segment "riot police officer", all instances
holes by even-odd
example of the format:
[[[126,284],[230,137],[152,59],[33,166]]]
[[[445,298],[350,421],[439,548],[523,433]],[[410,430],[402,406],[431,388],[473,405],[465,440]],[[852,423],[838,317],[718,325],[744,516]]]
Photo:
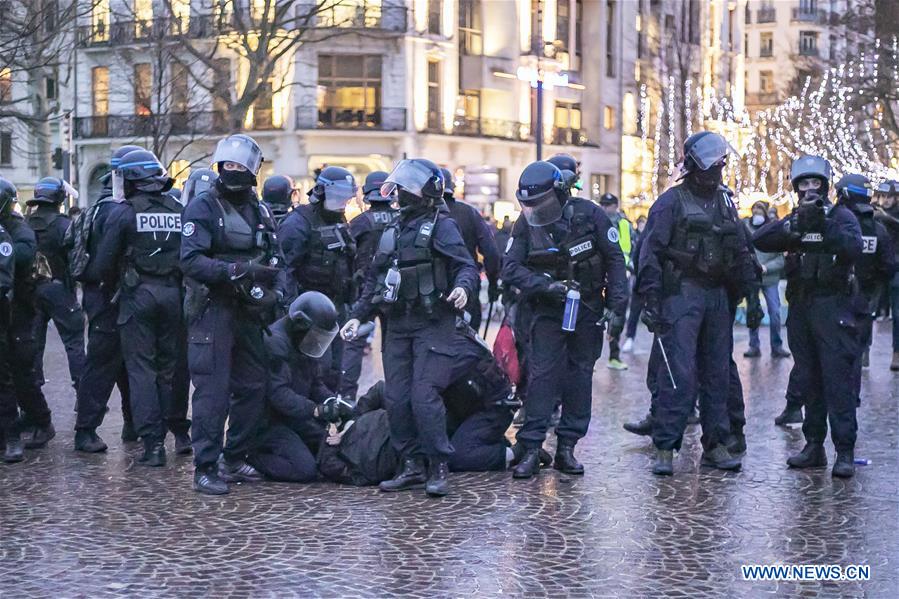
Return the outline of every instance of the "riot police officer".
[[[296,191],[294,182],[291,178],[283,175],[274,175],[267,178],[263,185],[262,199],[268,206],[277,224],[280,225],[293,208]]]
[[[691,136],[684,143],[683,182],[669,189],[658,198],[650,210],[639,257],[638,291],[646,299],[643,320],[655,335],[661,359],[656,362],[657,410],[653,417],[653,441],[658,453],[652,472],[662,475],[672,475],[673,451],[680,448],[684,431],[698,391],[703,447],[702,465],[735,471],[742,466],[739,457],[731,455],[726,446],[731,434],[727,404],[733,320],[730,295],[745,295],[757,282],[757,272],[748,246],[746,234],[727,189],[722,184],[722,172],[732,148],[722,136],[705,130]]]
[[[754,244],[759,250],[769,252],[788,252],[785,270],[788,279],[787,296],[790,306],[790,315],[787,322],[789,343],[794,355],[794,369],[806,411],[802,429],[807,443],[800,453],[789,458],[786,463],[793,468],[826,467],[827,458],[824,448],[828,418],[837,457],[832,473],[838,477],[851,477],[854,473],[854,448],[857,434],[855,376],[856,361],[861,358],[860,321],[867,309],[854,287],[853,268],[863,253],[864,242],[858,220],[846,206],[832,204],[828,196],[832,171],[830,163],[822,157],[806,155],[796,159],[791,167],[790,178],[799,200],[797,207],[785,218],[770,223],[753,233]]]
[[[21,422],[6,429],[6,452],[3,459],[11,462],[22,461],[21,431],[34,429],[37,439],[32,437],[31,447],[46,444],[55,434],[51,420],[51,414],[35,371],[36,344],[34,337],[34,324],[36,316],[34,267],[37,245],[34,233],[21,215],[13,211],[13,206],[17,201],[17,190],[13,184],[4,178],[0,178],[0,225],[8,234],[12,241],[1,242],[0,253],[7,260],[12,254],[14,266],[13,270],[12,290],[5,293],[7,308],[1,308],[8,316],[8,321],[3,331],[6,336],[7,351],[3,357],[11,371],[12,386],[18,406],[22,413]]]
[[[119,284],[118,272],[108,271],[101,276],[97,260],[100,241],[104,238],[107,219],[123,210],[122,202],[124,198],[121,178],[116,176],[116,171],[123,155],[142,148],[126,144],[113,153],[110,163],[112,170],[105,179],[100,198],[90,207],[81,213],[70,228],[70,267],[73,277],[82,283],[82,302],[89,326],[85,365],[77,391],[77,413],[74,445],[76,450],[91,453],[106,451],[108,445],[96,434],[96,429],[102,424],[113,387],[117,385],[121,396],[123,419],[122,440],[136,441],[130,409],[128,378],[124,363],[117,324],[118,309],[114,301]]]
[[[399,220],[384,231],[372,264],[367,273],[363,291],[342,331],[345,338],[353,339],[361,321],[370,321],[379,310],[386,321],[386,336],[383,347],[386,402],[393,445],[403,458],[402,468],[395,478],[380,485],[381,491],[398,491],[425,486],[428,495],[439,496],[448,493],[449,458],[454,454],[446,432],[445,408],[438,392],[439,380],[457,359],[448,346],[459,314],[477,288],[478,271],[465,246],[457,225],[439,206],[443,200],[444,182],[440,168],[427,159],[402,160],[387,179],[381,191],[385,196],[397,189],[400,214]],[[425,474],[425,458],[430,464]]]
[[[502,279],[522,292],[520,303],[525,303],[531,312],[527,322],[530,334],[528,391],[525,400],[525,420],[516,437],[525,450],[512,475],[516,478],[529,478],[539,472],[541,448],[555,407],[561,399],[561,419],[556,427],[557,447],[553,467],[567,474],[583,474],[584,469],[574,456],[574,446],[587,432],[591,413],[593,367],[602,350],[602,321],[614,316],[615,327],[610,327],[610,334],[619,335],[623,327],[627,300],[626,273],[616,229],[602,210],[587,200],[571,196],[561,171],[550,162],[536,161],[525,168],[520,177],[516,195],[524,217],[516,220],[502,270]]]
[[[370,265],[374,256],[383,230],[397,219],[398,212],[394,207],[395,193],[382,197],[380,189],[389,174],[383,171],[375,171],[367,175],[362,189],[364,202],[369,206],[367,210],[353,219],[349,224],[349,231],[356,245],[356,254],[354,270],[354,280],[357,289],[361,292],[364,281],[365,272]],[[339,390],[341,396],[350,401],[354,400],[358,391],[358,386],[365,349],[368,344],[368,335],[357,335],[353,340],[343,342],[343,357],[341,382]]]
[[[211,169],[205,168],[201,168],[192,170],[183,188],[181,199],[181,203],[186,206],[196,197],[213,186],[218,178],[216,172]]]
[[[501,254],[496,245],[493,231],[476,208],[454,197],[455,187],[452,175],[448,169],[441,169],[445,182],[444,199],[451,217],[456,221],[467,249],[480,270],[485,272],[488,283],[488,300],[491,304],[499,299],[499,286],[498,281],[501,264]],[[481,318],[480,285],[477,290],[469,299],[469,303],[466,309],[470,316],[470,325],[477,331],[480,327]],[[483,257],[483,263],[478,259],[479,255]]]
[[[0,224],[0,446],[3,450],[3,460],[8,463],[18,462],[24,459],[24,448],[17,422],[18,410],[12,378],[14,367],[12,360],[13,353],[10,347],[11,302],[14,285],[15,269],[14,239],[4,227]],[[4,201],[10,201],[7,197]]]
[[[168,193],[174,182],[154,154],[144,150],[135,150],[122,157],[118,170],[122,178],[124,195],[123,209],[108,219],[105,235],[99,246],[98,267],[105,278],[107,270],[121,271],[117,321],[122,341],[122,350],[128,374],[135,428],[144,445],[144,453],[139,462],[148,466],[163,466],[166,462],[164,443],[166,423],[175,436],[177,451],[190,451],[186,397],[180,393],[176,402],[173,383],[180,350],[180,327],[182,311],[181,276],[179,265],[182,205]]]
[[[348,202],[356,197],[357,189],[354,177],[349,171],[341,167],[329,166],[320,171],[313,188],[309,192],[310,203],[298,207],[282,221],[279,233],[287,267],[297,288],[297,293],[312,290],[325,294],[334,302],[343,321],[349,305],[356,297],[353,275],[356,247],[347,225],[345,210]],[[323,360],[325,378],[331,388],[339,388],[342,369],[342,344],[339,340],[332,344]]]
[[[875,194],[875,200],[877,205],[875,211],[875,218],[885,226],[891,237],[894,252],[899,252],[899,200],[899,182],[891,179],[881,182]],[[892,342],[893,352],[890,371],[899,371],[899,318],[892,318]],[[888,296],[890,304],[890,310],[892,314],[899,314],[899,271],[893,277],[890,283]],[[894,258],[899,264],[899,254]]]
[[[228,493],[227,481],[260,481],[260,473],[245,461],[264,406],[267,367],[262,328],[271,321],[278,298],[274,290],[281,260],[274,219],[253,190],[263,157],[258,144],[249,136],[235,133],[218,142],[213,158],[218,170],[218,178],[214,185],[190,200],[182,216],[181,270],[188,279],[185,307],[188,324],[188,356],[191,376],[195,389],[192,399],[192,437],[195,465],[194,490],[208,494]],[[220,472],[215,463],[223,449],[223,431],[226,419],[229,426]]]
[[[839,203],[848,208],[857,218],[862,232],[863,244],[862,254],[854,265],[855,277],[866,309],[859,319],[860,343],[863,353],[856,372],[856,396],[860,398],[861,376],[861,368],[868,366],[869,350],[872,339],[873,319],[886,289],[896,271],[896,264],[892,240],[885,226],[874,218],[874,208],[870,203],[873,196],[873,189],[870,180],[863,175],[850,173],[843,176],[837,183],[835,187]]]
[[[43,383],[43,360],[48,322],[52,319],[66,350],[70,376],[76,389],[84,364],[84,316],[76,297],[74,281],[69,274],[67,249],[64,244],[65,235],[71,223],[68,216],[60,213],[60,207],[70,193],[77,198],[77,194],[66,182],[54,177],[46,177],[38,181],[34,190],[34,197],[26,203],[31,209],[26,220],[35,233],[38,246],[39,273],[36,290],[38,314],[36,322],[37,360],[36,369],[39,379]]]

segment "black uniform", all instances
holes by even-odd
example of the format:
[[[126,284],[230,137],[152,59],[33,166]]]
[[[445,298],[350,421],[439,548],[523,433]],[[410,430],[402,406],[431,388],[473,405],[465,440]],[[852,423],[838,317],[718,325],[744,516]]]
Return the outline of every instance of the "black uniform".
[[[754,233],[754,244],[762,252],[787,252],[786,273],[788,281],[787,296],[790,306],[787,326],[790,346],[794,354],[794,370],[806,410],[803,432],[808,444],[822,445],[827,435],[827,422],[829,417],[833,442],[838,452],[853,451],[857,430],[856,414],[855,369],[861,353],[860,338],[860,321],[868,308],[854,287],[852,272],[863,251],[862,231],[855,216],[845,206],[837,205],[830,209],[822,233],[810,232],[800,234],[791,230],[789,217],[767,224]]]
[[[572,447],[587,433],[591,412],[593,366],[601,354],[603,330],[598,324],[606,308],[623,317],[627,303],[627,292],[625,263],[617,238],[617,232],[604,212],[589,201],[573,197],[564,206],[562,219],[542,227],[531,226],[524,218],[519,218],[513,228],[511,245],[506,253],[502,271],[503,281],[519,289],[530,315],[523,319],[529,328],[528,373],[528,391],[525,401],[526,419],[516,438],[527,450],[538,447],[544,442],[551,415],[561,398],[562,414],[556,433],[560,444]],[[562,329],[564,302],[547,293],[550,283],[568,280],[579,283],[581,297],[575,330],[568,333]],[[519,319],[523,307],[519,304]]]
[[[50,273],[40,273],[35,292],[37,315],[35,323],[35,334],[37,350],[35,370],[40,384],[44,383],[43,360],[48,322],[52,319],[65,348],[70,376],[76,388],[84,367],[85,357],[84,316],[76,296],[74,282],[68,271],[68,253],[63,240],[72,221],[59,212],[59,204],[38,204],[26,219],[36,236],[38,252],[45,260]]]
[[[459,286],[470,296],[477,290],[478,271],[463,242],[457,225],[446,213],[434,208],[420,208],[403,213],[398,221],[384,232],[372,265],[368,270],[361,298],[353,307],[351,317],[364,322],[372,319],[378,311],[386,321],[386,336],[383,346],[383,359],[386,383],[385,402],[389,416],[392,443],[397,452],[405,458],[421,459],[428,456],[432,464],[448,461],[454,452],[446,433],[446,411],[439,392],[444,375],[459,360],[449,347],[455,329],[457,314],[444,296]],[[395,303],[385,302],[385,277],[393,265],[402,277]]]
[[[142,192],[131,196],[123,202],[122,209],[110,217],[96,258],[103,277],[108,278],[107,271],[121,272],[117,323],[121,338],[121,346],[129,379],[134,423],[137,434],[148,444],[164,441],[166,425],[174,433],[186,433],[188,429],[186,397],[173,393],[173,381],[176,365],[181,351],[182,307],[181,275],[179,264],[182,205],[169,194]]]
[[[14,239],[5,228],[0,224],[0,447],[4,444],[8,434],[17,435],[16,423],[18,411],[12,379],[12,375],[14,368],[11,358],[13,354],[9,344],[10,338],[9,331],[11,315],[11,298],[14,284],[15,270]]]
[[[273,283],[269,280],[252,281],[250,274],[233,281],[229,272],[234,264],[279,265],[280,252],[273,218],[252,190],[228,193],[220,181],[211,188],[195,197],[184,210],[181,243],[181,271],[189,279],[185,306],[188,325],[188,357],[191,376],[195,389],[192,399],[192,438],[197,470],[212,468],[222,450],[225,420],[229,422],[227,443],[224,447],[225,460],[242,460],[251,447],[256,429],[264,408],[267,362],[263,340],[263,326],[269,322],[271,305],[267,302]]]

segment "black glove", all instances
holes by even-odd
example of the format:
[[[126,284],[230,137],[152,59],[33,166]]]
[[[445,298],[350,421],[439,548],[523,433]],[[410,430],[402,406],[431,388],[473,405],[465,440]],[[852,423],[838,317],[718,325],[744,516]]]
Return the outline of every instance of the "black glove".
[[[618,338],[623,332],[626,320],[624,315],[613,313],[610,317],[608,321],[607,334],[613,338]]]
[[[347,401],[338,396],[333,396],[326,399],[318,408],[320,418],[330,423],[336,423],[351,419],[353,415],[353,405]]]
[[[488,301],[492,303],[498,300],[500,296],[500,288],[498,282],[494,280],[488,283]]]
[[[647,327],[649,331],[655,334],[660,335],[667,333],[670,328],[670,324],[665,321],[661,314],[660,308],[657,302],[647,302],[641,315],[641,320]]]
[[[280,269],[271,267],[255,262],[237,262],[229,265],[228,270],[228,275],[231,280],[238,280],[246,277],[254,282],[258,282],[270,284],[276,279]]]
[[[823,205],[818,205],[813,199],[809,201],[803,201],[796,209],[796,230],[802,234],[809,233],[823,233],[825,226],[826,215]]]
[[[567,296],[568,288],[566,284],[562,282],[553,282],[541,292],[544,298],[553,303],[564,304]]]

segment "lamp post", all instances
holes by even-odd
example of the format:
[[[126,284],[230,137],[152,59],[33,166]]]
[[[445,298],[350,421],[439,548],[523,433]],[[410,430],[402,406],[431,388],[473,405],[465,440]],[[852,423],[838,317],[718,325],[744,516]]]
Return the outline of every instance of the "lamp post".
[[[521,66],[517,70],[516,76],[519,80],[528,81],[532,88],[536,89],[536,121],[535,125],[536,159],[542,161],[543,137],[543,90],[551,90],[557,86],[564,87],[568,85],[568,77],[566,73],[547,72],[542,69],[538,60],[537,68]]]

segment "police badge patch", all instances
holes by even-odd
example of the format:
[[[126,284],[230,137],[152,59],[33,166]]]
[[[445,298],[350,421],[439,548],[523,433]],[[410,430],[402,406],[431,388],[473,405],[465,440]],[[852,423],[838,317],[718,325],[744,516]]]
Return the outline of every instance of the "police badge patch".
[[[195,224],[192,222],[187,222],[183,225],[183,229],[182,233],[185,237],[189,237],[193,235],[195,231]]]
[[[619,233],[617,229],[611,226],[608,230],[607,235],[608,240],[612,243],[619,243]]]
[[[7,242],[2,242],[4,243],[0,243],[0,255],[7,257],[11,255],[13,251],[13,248],[11,244]]]

